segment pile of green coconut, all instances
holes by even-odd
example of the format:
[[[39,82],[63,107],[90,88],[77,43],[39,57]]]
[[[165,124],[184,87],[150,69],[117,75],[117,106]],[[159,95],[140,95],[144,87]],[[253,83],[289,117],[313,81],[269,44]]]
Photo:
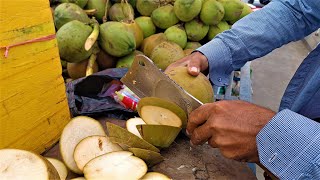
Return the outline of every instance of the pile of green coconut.
[[[143,54],[152,59],[157,66],[163,70],[170,64],[190,54],[197,48],[214,38],[218,34],[229,29],[231,25],[251,12],[250,6],[238,0],[51,0],[51,5],[53,12],[54,21],[57,32],[56,34],[65,77],[73,79],[77,79],[108,68],[126,68],[130,67],[136,54]]]

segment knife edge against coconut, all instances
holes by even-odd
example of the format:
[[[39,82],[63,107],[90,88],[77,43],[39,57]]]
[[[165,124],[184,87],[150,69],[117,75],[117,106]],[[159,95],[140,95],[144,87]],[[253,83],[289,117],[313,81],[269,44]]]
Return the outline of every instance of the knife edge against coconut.
[[[179,106],[188,114],[189,114],[194,110],[202,105],[203,103],[191,95],[165,74],[155,65],[151,59],[144,55],[137,55],[127,73],[121,78],[121,82],[125,85],[140,98],[147,97],[156,97],[168,100],[175,103]]]

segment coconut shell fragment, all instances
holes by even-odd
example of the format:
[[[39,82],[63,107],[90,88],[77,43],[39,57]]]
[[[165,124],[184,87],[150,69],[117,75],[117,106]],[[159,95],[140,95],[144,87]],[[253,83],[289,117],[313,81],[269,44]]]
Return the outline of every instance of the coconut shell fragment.
[[[163,161],[164,159],[161,155],[161,154],[156,152],[144,149],[136,148],[129,148],[128,150],[134,154],[135,156],[140,158],[145,161],[149,168]]]

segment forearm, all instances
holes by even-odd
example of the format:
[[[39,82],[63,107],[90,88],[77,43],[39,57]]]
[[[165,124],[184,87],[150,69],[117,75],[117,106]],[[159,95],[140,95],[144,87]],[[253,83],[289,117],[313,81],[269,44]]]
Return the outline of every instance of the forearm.
[[[201,52],[206,56],[209,62],[210,75],[214,84],[221,85],[227,85],[227,78],[231,71],[238,69],[243,66],[246,62],[265,55],[277,48],[292,41],[299,40],[317,29],[320,25],[320,3],[316,1],[304,0],[275,0],[260,10],[250,14],[233,25],[233,28],[220,34],[214,39],[198,49]]]
[[[261,164],[271,171],[275,175],[281,179],[298,179],[303,177],[309,179],[320,179],[320,124],[314,121],[289,110],[283,110],[276,115],[260,132],[257,137],[257,144],[259,156]]]

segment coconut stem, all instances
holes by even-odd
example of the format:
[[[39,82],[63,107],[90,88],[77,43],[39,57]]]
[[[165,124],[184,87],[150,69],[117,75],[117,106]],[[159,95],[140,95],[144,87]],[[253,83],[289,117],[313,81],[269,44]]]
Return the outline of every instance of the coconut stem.
[[[89,10],[84,10],[87,15],[94,15],[97,11],[97,9],[87,9]]]
[[[104,15],[102,19],[103,23],[107,22],[108,8],[109,0],[107,0],[106,3],[105,7],[105,11]]]
[[[92,25],[93,23],[92,27],[93,25],[93,30],[87,39],[85,43],[85,50],[88,51],[90,50],[95,43],[99,35],[99,24],[93,17],[93,21]]]
[[[91,55],[88,61],[86,72],[86,76],[88,76],[92,74],[93,74],[93,67],[96,61],[97,57],[98,56],[94,53],[92,54]]]
[[[124,15],[127,17],[129,21],[133,21],[134,19],[133,13],[134,14],[131,9],[130,7],[132,6],[127,2],[129,1],[125,0],[121,0],[121,4],[125,4],[124,3],[128,6],[120,6],[122,7],[122,11],[127,14]],[[129,12],[127,12],[126,8],[127,10],[129,7]]]

